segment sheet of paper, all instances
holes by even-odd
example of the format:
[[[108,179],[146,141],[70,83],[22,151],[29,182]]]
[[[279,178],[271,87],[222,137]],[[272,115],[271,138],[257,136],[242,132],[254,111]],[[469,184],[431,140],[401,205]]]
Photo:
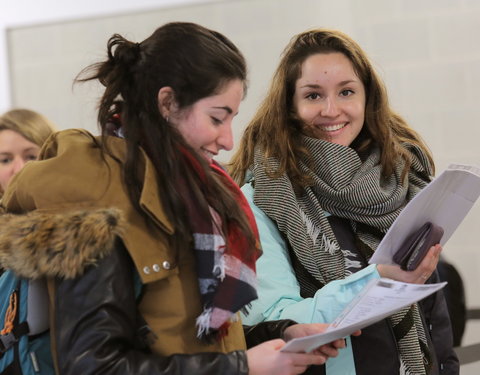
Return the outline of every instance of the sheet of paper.
[[[381,278],[372,280],[362,291],[344,310],[332,323],[326,332],[302,338],[292,339],[280,350],[292,352],[309,352],[320,346],[349,335],[355,331],[366,327],[391,315],[404,307],[408,306],[422,299],[444,287],[447,283],[429,284],[422,285],[416,284],[411,284],[399,282],[388,279]]]
[[[452,164],[412,199],[399,215],[382,240],[369,262],[377,264],[394,264],[392,257],[406,238],[428,221],[441,226],[444,230],[444,234],[440,242],[443,246],[448,240],[468,213],[477,199],[480,195],[480,168],[469,165]]]

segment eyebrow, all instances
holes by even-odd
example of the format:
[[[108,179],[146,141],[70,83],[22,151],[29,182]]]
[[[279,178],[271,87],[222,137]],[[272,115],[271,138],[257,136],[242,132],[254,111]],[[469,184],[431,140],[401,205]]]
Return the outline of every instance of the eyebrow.
[[[211,108],[225,110],[228,114],[232,114],[233,112],[233,110],[228,106],[225,106],[221,107],[213,107]]]
[[[30,147],[21,151],[23,153],[34,151],[36,151],[36,147]],[[0,154],[3,155],[13,155],[14,153],[15,152],[7,151],[0,151]]]
[[[313,88],[317,89],[323,87],[317,84],[307,84],[300,87],[301,88]],[[341,86],[352,83],[357,83],[360,81],[354,80],[347,80],[339,82],[338,86]]]

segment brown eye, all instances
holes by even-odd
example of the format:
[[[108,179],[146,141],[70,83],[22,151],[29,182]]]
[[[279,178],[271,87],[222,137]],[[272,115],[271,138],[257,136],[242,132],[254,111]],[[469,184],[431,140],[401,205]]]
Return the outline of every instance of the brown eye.
[[[352,95],[355,92],[349,89],[344,89],[346,90],[342,90],[340,93],[341,96],[346,96],[344,97]]]
[[[320,95],[317,93],[313,93],[309,94],[305,97],[312,100],[314,100],[320,98]]]

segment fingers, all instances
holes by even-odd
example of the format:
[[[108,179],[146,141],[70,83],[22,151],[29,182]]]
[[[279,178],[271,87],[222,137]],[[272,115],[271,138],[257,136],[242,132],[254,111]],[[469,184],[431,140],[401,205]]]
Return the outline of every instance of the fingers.
[[[331,346],[334,348],[339,349],[345,348],[346,346],[346,339],[338,339],[329,344]]]
[[[377,265],[377,270],[381,276],[404,282],[422,284],[426,282],[435,270],[443,247],[439,244],[436,245],[431,247],[424,258],[416,269],[412,271],[404,271],[397,265]]]
[[[338,348],[332,345],[324,345],[316,349],[315,349],[314,353],[318,355],[322,355],[326,357],[327,358],[334,357],[338,356],[339,350],[340,349],[344,347],[345,347],[345,340],[340,340],[344,342],[342,347]]]
[[[416,270],[412,271],[415,276],[415,283],[423,284],[427,281],[435,270],[437,266],[442,248],[441,244],[438,244],[431,247],[425,257],[417,268]]]
[[[308,336],[315,334],[324,332],[328,328],[329,324],[319,323],[311,323],[309,324],[295,324],[285,329],[283,335],[286,341],[288,341],[294,338]]]
[[[324,354],[320,352],[314,351],[310,353],[291,353],[293,362],[294,362],[295,366],[323,365],[327,360],[328,358],[329,357]]]
[[[247,358],[249,369],[249,375],[271,374],[282,375],[300,374],[304,372],[309,365],[321,365],[325,363],[328,357],[324,354],[320,353],[300,353],[280,352],[279,349],[284,345],[284,341],[280,339],[276,339],[265,342],[247,350]]]

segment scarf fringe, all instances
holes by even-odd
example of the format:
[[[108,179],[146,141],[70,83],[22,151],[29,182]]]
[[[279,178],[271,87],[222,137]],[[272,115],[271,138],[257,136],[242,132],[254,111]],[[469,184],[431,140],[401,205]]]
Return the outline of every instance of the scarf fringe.
[[[196,320],[197,332],[197,337],[207,343],[210,343],[223,337],[227,335],[231,323],[237,322],[241,319],[238,314],[234,314],[219,327],[218,330],[211,330],[210,324],[213,311],[212,307],[208,308],[205,308],[202,313],[198,316]],[[242,311],[251,305],[249,303],[248,306],[243,306]]]
[[[361,269],[361,262],[357,260],[354,258],[355,254],[354,254],[349,250],[343,250],[343,252],[345,256],[345,266],[346,272],[349,270],[356,270]],[[352,273],[352,272],[353,271],[349,272]]]
[[[212,271],[213,275],[214,275],[221,281],[223,281],[226,275],[226,271],[228,268],[226,265],[226,259],[225,255],[221,255],[219,259],[218,258],[218,263],[215,264]]]
[[[323,233],[322,236],[322,246],[325,250],[327,252],[331,255],[335,255],[334,254],[338,249],[339,251],[339,246],[334,242],[331,240]]]
[[[299,212],[302,220],[306,227],[307,234],[309,235],[312,240],[314,245],[316,244],[318,237],[321,233],[321,229],[316,227],[314,224],[304,211],[299,207]]]
[[[205,308],[202,312],[197,318],[196,320],[197,332],[197,337],[201,339],[202,338],[206,336],[210,330],[210,320],[212,313],[213,309],[211,308]]]
[[[332,255],[339,250],[339,246],[333,241],[328,238],[325,233],[321,233],[321,229],[315,225],[312,221],[303,210],[299,206],[299,212],[302,220],[306,228],[307,234],[311,239],[314,245],[316,245],[319,236],[321,235],[321,246],[328,254]]]

